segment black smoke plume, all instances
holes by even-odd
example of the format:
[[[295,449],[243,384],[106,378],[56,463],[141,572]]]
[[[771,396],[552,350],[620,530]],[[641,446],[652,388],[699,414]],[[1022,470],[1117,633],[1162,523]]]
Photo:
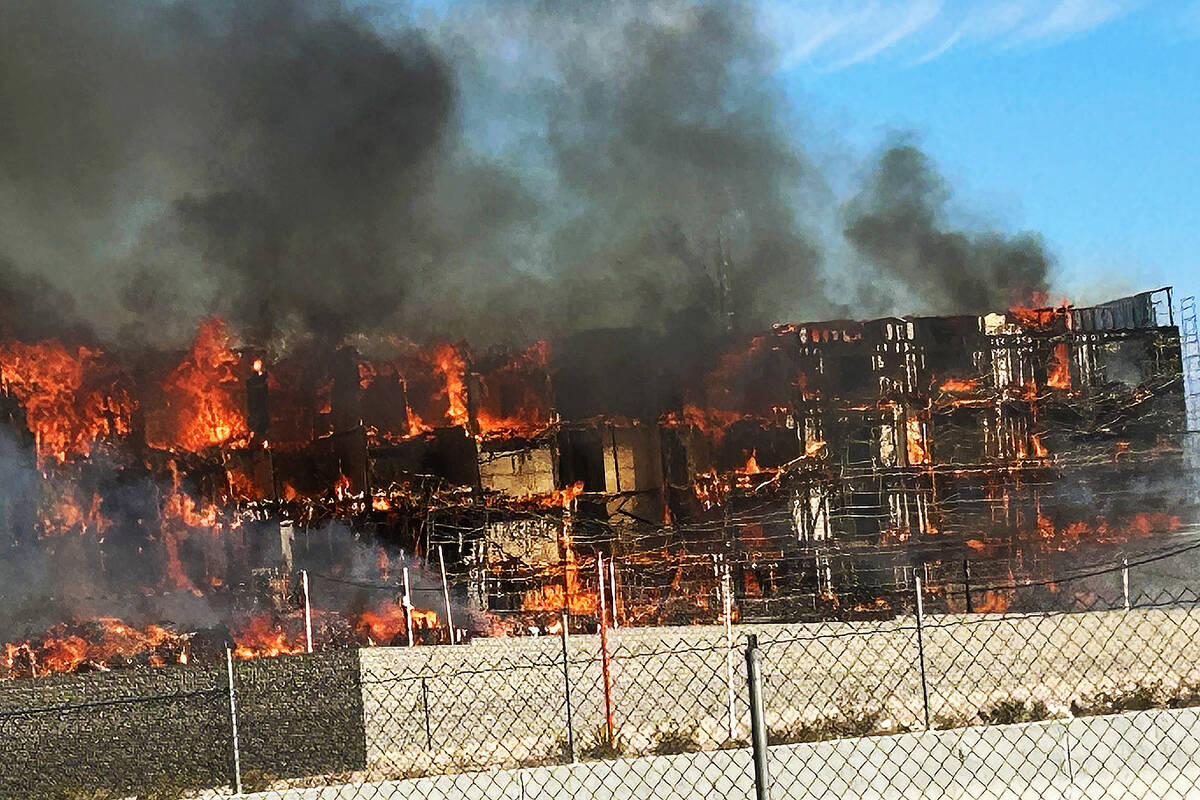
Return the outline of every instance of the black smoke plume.
[[[433,15],[358,9],[330,0],[12,0],[0,6],[0,280],[8,332],[42,338],[49,318],[35,309],[52,305],[64,331],[91,327],[98,338],[129,344],[177,345],[204,314],[225,315],[248,340],[280,342],[297,333],[336,340],[350,333],[383,330],[416,339],[453,335],[482,344],[546,337],[588,328],[635,326],[700,335],[846,313],[845,289],[863,281],[826,262],[832,243],[815,221],[837,207],[775,73],[774,53],[751,2],[478,2]],[[853,207],[845,237],[889,279],[923,301],[921,309],[864,306],[879,312],[983,310],[1047,285],[1048,260],[1035,239],[950,231],[942,220],[943,189],[915,149],[889,150]]]
[[[910,145],[896,145],[883,152],[861,194],[848,204],[845,236],[854,249],[878,268],[884,286],[897,284],[915,297],[913,312],[938,313],[978,313],[1033,303],[1038,294],[1045,295],[1050,263],[1039,236],[1028,234],[1011,237],[994,232],[966,232],[949,229],[945,218],[949,191],[925,154]]]

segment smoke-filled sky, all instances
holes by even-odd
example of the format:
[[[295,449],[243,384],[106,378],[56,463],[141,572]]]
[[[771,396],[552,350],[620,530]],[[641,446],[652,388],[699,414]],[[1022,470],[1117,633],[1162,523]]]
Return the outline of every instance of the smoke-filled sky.
[[[795,90],[797,53],[769,31],[780,10],[770,3],[587,1],[475,2],[419,9],[313,0],[10,0],[0,7],[0,285],[9,332],[39,336],[63,326],[92,328],[104,340],[179,342],[203,314],[225,315],[249,338],[264,340],[309,331],[330,337],[379,328],[419,339],[445,335],[479,342],[524,341],[575,329],[626,325],[673,326],[684,320],[754,329],[775,321],[900,313],[974,312],[1020,302],[1055,283],[1055,256],[1041,235],[1009,220],[978,223],[990,210],[947,180],[918,130],[885,130],[857,149]]]

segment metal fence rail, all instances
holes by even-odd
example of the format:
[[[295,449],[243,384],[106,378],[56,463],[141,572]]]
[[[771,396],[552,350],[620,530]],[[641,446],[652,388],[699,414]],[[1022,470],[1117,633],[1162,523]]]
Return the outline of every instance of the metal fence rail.
[[[266,800],[378,798],[609,797],[702,798],[1068,797],[1181,798],[1200,794],[1200,602],[1188,594],[1132,597],[1128,608],[1028,614],[926,615],[914,594],[914,613],[886,621],[735,626],[729,636],[721,626],[609,630],[602,639],[595,633],[477,642],[467,646],[363,649],[353,660],[342,654],[334,675],[357,671],[337,692],[315,668],[323,654],[232,664],[232,669],[170,668],[126,672],[152,674],[141,692],[118,672],[0,685],[0,798],[228,797],[237,791]],[[761,725],[753,727],[748,662],[761,677]],[[752,743],[757,733],[767,746],[756,768]]]

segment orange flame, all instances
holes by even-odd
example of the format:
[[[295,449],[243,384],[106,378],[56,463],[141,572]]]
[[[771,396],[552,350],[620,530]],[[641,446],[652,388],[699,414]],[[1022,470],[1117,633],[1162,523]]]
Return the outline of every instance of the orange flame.
[[[1005,613],[1010,609],[1014,592],[1012,590],[990,589],[981,592],[979,597],[974,599],[973,610],[979,613]]]
[[[598,602],[594,595],[584,589],[578,575],[578,570],[569,565],[566,573],[570,602],[566,603],[564,599],[566,590],[561,583],[548,584],[526,592],[522,599],[522,609],[526,611],[559,612],[563,610],[564,606],[568,606],[569,613],[577,615],[588,615],[597,614]]]
[[[297,641],[290,641],[287,634],[264,615],[253,618],[249,623],[235,633],[234,638],[238,645],[232,653],[238,658],[244,660],[260,657],[271,657],[286,654],[305,653],[306,645],[300,636]]]
[[[944,381],[940,386],[940,391],[951,393],[969,393],[978,390],[980,382],[976,379],[963,379],[951,378]]]
[[[538,433],[551,423],[553,415],[548,376],[546,372],[550,351],[548,341],[539,341],[501,366],[479,377],[480,395],[477,399],[477,423],[483,435],[501,434],[530,435]]]
[[[3,667],[16,672],[19,662],[28,666],[30,678],[54,672],[73,672],[87,662],[104,668],[107,662],[118,658],[129,659],[145,656],[148,663],[160,665],[168,660],[178,663],[187,663],[188,636],[170,632],[161,626],[151,625],[139,630],[115,618],[103,617],[83,623],[61,623],[52,627],[40,642],[8,643],[4,646]]]
[[[450,343],[438,346],[435,352],[435,370],[443,379],[447,405],[447,417],[453,426],[466,427],[469,422],[467,406],[467,396],[464,378],[466,370],[466,362],[458,348]]]
[[[916,418],[907,418],[906,423],[906,432],[907,452],[909,464],[915,465],[929,463],[931,459],[928,449],[925,443],[922,425],[920,420]]]
[[[398,640],[401,634],[406,634],[407,623],[403,606],[396,604],[388,604],[373,610],[365,610],[359,618],[356,627],[360,634],[369,637],[371,642],[379,644],[389,644]],[[415,609],[411,610],[413,630],[437,630],[439,626],[439,617],[435,611]]]
[[[1047,384],[1051,387],[1061,389],[1071,389],[1070,362],[1067,343],[1057,343],[1054,350],[1052,369],[1047,379]]]
[[[210,319],[201,324],[190,351],[162,383],[167,408],[148,420],[148,440],[155,446],[167,449],[196,451],[247,437],[248,431],[243,406],[238,390],[239,380],[235,369],[240,358],[228,348],[229,339],[223,322],[218,319]]]
[[[570,509],[575,500],[584,492],[584,481],[578,481],[573,484],[562,489],[554,491],[550,496],[550,503],[556,506],[560,506],[565,509]]]
[[[58,492],[55,500],[42,509],[40,516],[42,533],[51,536],[71,532],[82,534],[105,531],[111,523],[101,512],[101,496],[94,492],[86,508],[79,502],[75,492],[71,491]]]
[[[1040,439],[1040,435],[1035,433],[1030,436],[1035,457],[1040,458],[1046,458],[1050,455]]]
[[[42,464],[52,460],[62,462],[72,456],[89,456],[98,441],[106,437],[125,435],[130,432],[130,420],[135,405],[128,392],[118,384],[99,352],[81,347],[71,350],[54,340],[37,343],[0,342],[0,381],[24,406],[28,425],[35,438],[37,456]]]
[[[417,413],[408,407],[407,411],[408,427],[409,425],[408,436],[417,436],[432,431],[432,426],[425,423]]]
[[[714,408],[704,408],[691,404],[685,404],[681,412],[669,412],[660,419],[661,424],[672,427],[687,427],[699,432],[716,443],[720,443],[724,436],[728,426],[742,419],[744,415],[740,412],[723,410]]]

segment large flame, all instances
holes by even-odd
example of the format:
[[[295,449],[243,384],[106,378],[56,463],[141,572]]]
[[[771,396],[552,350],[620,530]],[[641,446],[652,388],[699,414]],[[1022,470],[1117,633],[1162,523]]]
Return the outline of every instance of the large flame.
[[[248,436],[241,382],[238,375],[239,356],[229,349],[229,338],[224,323],[218,319],[210,319],[201,324],[190,350],[162,383],[165,409],[148,417],[147,437],[151,444],[166,449],[197,452],[212,446],[243,440]]]
[[[163,564],[157,580],[146,581],[146,591],[198,593],[246,577],[222,561],[248,545],[230,536],[239,519],[270,519],[275,510],[261,501],[267,464],[283,498],[315,519],[319,502],[353,514],[377,511],[376,521],[394,524],[440,489],[428,489],[421,500],[402,476],[387,487],[364,485],[355,464],[329,461],[326,482],[311,486],[285,472],[302,490],[275,476],[276,414],[281,417],[275,360],[268,375],[262,359],[239,356],[219,319],[203,323],[188,354],[169,369],[133,372],[146,399],[146,441],[171,453],[151,453],[145,461],[162,477],[158,526],[146,536]],[[408,342],[357,360],[357,383],[324,362],[287,380],[315,395],[291,442],[307,445],[322,416],[336,413],[351,434],[360,418],[369,444],[400,443],[395,451],[416,451],[439,443],[401,441],[450,424],[480,437],[543,434],[556,419],[544,341],[517,355],[490,353],[479,357],[452,343],[425,349]],[[801,335],[797,329],[779,329],[753,341],[746,353],[726,354],[697,391],[675,399],[679,409],[659,420],[688,451],[686,468],[699,506],[707,512],[736,496],[761,490],[795,471],[833,472],[841,459],[824,444],[821,418],[795,399],[820,396],[824,378],[785,358],[780,337]],[[97,351],[49,343],[0,343],[0,382],[24,406],[47,482],[85,465],[58,464],[91,455],[102,444],[131,432],[133,382]],[[154,626],[138,629],[109,618],[90,623],[56,626],[46,636],[4,646],[5,665],[21,674],[104,667],[133,657],[156,663],[188,659],[187,638]],[[594,614],[598,603],[594,580],[580,565],[592,557],[588,538],[579,553],[572,521],[584,482],[553,491],[538,491],[519,497],[491,489],[481,492],[481,503],[522,514],[562,518],[557,563],[539,565],[520,602],[525,611]],[[844,408],[903,420],[889,435],[903,436],[907,466],[930,465],[938,408],[991,404],[980,392],[983,378],[942,379],[929,406],[905,407],[887,391]],[[1061,519],[1041,511],[1017,535],[1044,550],[1070,551],[1087,542],[1122,542],[1180,528],[1179,517],[1151,512],[1113,521]],[[283,567],[270,568],[276,610],[232,624],[239,659],[301,652],[307,647],[295,606],[282,597]],[[422,631],[439,628],[438,613],[390,603],[356,613],[318,612],[339,626],[339,643],[392,643],[411,626]],[[74,475],[69,490],[48,491],[38,510],[43,534],[105,533],[104,496]],[[271,391],[271,445],[232,452],[249,441],[242,375],[265,376]],[[712,593],[684,578],[692,554],[665,550],[655,558],[675,572],[667,597],[704,607]],[[1022,322],[1054,335],[1072,323],[1064,308],[1013,310]],[[1054,343],[1043,389],[1071,389],[1070,346]],[[1015,447],[1040,459],[1049,459],[1035,407]],[[767,560],[781,560],[761,526],[742,525],[738,534],[740,543]],[[881,533],[880,544],[898,543],[937,531],[931,521],[892,524]],[[1009,593],[979,594],[978,610],[1003,610],[1014,599]],[[749,571],[742,590],[769,591],[774,577]],[[791,456],[762,434],[786,423]],[[986,530],[964,545],[981,553],[997,549]],[[376,565],[379,579],[387,581],[394,567],[382,549]],[[1037,401],[1039,387],[1022,372],[1024,399]],[[631,618],[658,618],[647,601]],[[1112,457],[1132,458],[1129,442],[1121,442]],[[625,469],[614,435],[611,462]],[[882,599],[855,608],[868,612],[887,606]],[[811,341],[820,342],[831,330],[812,329]],[[246,506],[219,506],[227,494]],[[784,386],[786,397],[763,387]]]
[[[459,348],[451,344],[441,344],[435,351],[436,372],[443,380],[447,407],[446,416],[450,423],[456,426],[467,427],[469,422],[466,387],[464,379],[466,371],[466,362]]]
[[[140,630],[112,617],[102,617],[81,623],[61,623],[52,627],[41,640],[4,644],[3,665],[6,671],[16,676],[35,677],[53,672],[75,672],[86,664],[98,669],[106,669],[109,663],[119,660],[144,659],[147,664],[160,665],[167,662],[187,663],[189,636],[173,633],[158,625],[149,625]]]
[[[82,347],[71,349],[54,340],[37,343],[0,342],[0,382],[24,405],[28,425],[35,437],[37,455],[41,462],[54,461],[61,462],[72,456],[89,456],[100,439],[129,434],[134,404],[121,379],[98,351]]]
[[[497,368],[479,376],[480,395],[478,399],[477,423],[481,434],[533,435],[545,428],[552,420],[553,416],[548,379],[546,372],[550,351],[547,341],[539,341]]]
[[[413,632],[439,629],[439,617],[435,611],[412,608],[407,613],[401,604],[386,604],[375,609],[362,612],[355,626],[358,632],[368,638],[370,643],[381,644],[398,644],[407,634],[408,616],[411,616]]]
[[[1047,378],[1047,385],[1054,388],[1065,389],[1071,389],[1070,361],[1067,343],[1057,343],[1054,348],[1051,368]]]
[[[267,615],[255,617],[233,634],[237,645],[233,652],[236,657],[244,660],[260,657],[269,657],[287,654],[301,653],[306,651],[306,644],[302,635],[289,635]]]

